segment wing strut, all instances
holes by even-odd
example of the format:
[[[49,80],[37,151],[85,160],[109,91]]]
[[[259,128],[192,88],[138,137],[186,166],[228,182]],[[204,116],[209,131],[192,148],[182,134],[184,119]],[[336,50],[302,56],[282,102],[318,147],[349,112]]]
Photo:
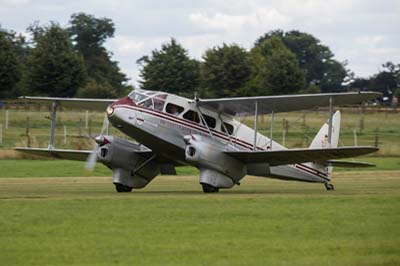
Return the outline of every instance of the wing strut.
[[[270,146],[269,144],[270,150],[272,150],[273,136],[273,132],[274,116],[274,111],[272,110],[271,114],[271,118],[270,133]]]
[[[49,150],[54,149],[54,140],[56,124],[56,113],[58,105],[57,101],[53,101],[51,106],[50,115],[51,124],[50,129],[50,138],[48,148]]]
[[[259,102],[255,101],[255,105],[254,122],[254,137],[253,148],[254,152],[256,150],[257,138],[257,129],[258,113],[258,103]]]
[[[332,144],[332,131],[333,115],[333,100],[332,95],[329,99],[329,119],[328,136],[328,141],[330,149],[332,147],[331,142]]]

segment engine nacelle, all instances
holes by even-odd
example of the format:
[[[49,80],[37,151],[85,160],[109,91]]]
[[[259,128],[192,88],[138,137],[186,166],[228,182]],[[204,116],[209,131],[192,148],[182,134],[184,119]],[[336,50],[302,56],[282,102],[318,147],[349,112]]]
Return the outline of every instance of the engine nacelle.
[[[111,136],[102,136],[103,139],[101,140],[96,152],[99,160],[101,162],[113,170],[113,183],[117,183],[134,188],[143,188],[155,177],[160,173],[159,168],[157,163],[153,162],[148,163],[138,171],[136,171],[147,159],[136,152],[141,150],[140,145],[127,140]]]
[[[225,148],[221,143],[196,135],[192,135],[190,136],[185,136],[185,141],[187,144],[185,152],[186,160],[197,166],[200,170],[200,183],[205,183],[220,188],[230,188],[246,175],[246,169],[243,163],[229,156],[222,152]]]

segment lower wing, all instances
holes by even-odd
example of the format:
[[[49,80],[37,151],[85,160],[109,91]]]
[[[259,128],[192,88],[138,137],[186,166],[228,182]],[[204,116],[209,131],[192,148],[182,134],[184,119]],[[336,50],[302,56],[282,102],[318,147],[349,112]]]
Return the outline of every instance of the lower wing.
[[[78,150],[58,149],[36,148],[32,148],[16,147],[15,150],[21,152],[28,154],[47,157],[51,157],[61,159],[75,160],[82,161],[86,161],[88,156],[92,153],[92,150]]]
[[[361,146],[359,147],[349,147],[329,148],[307,149],[296,149],[265,151],[226,151],[225,154],[229,155],[238,160],[244,163],[267,163],[271,166],[285,165],[289,164],[310,162],[317,161],[327,161],[332,159],[347,158],[363,155],[378,151],[378,148],[374,147],[367,147]]]

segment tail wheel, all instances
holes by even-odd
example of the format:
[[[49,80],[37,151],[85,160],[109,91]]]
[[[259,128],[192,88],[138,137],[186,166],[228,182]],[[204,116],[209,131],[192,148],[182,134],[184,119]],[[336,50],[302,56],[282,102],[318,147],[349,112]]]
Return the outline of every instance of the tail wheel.
[[[333,190],[334,190],[334,185],[329,183],[325,183],[325,186],[328,191]]]
[[[201,183],[203,190],[204,193],[215,193],[219,192],[219,188],[217,187],[215,187],[205,183]]]
[[[119,183],[114,183],[115,187],[117,192],[130,192],[132,191],[132,187],[127,186]]]

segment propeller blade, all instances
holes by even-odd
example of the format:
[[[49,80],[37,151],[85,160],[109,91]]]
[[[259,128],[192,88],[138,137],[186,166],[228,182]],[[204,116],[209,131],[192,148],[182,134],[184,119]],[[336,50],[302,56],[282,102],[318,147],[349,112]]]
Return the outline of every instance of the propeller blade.
[[[98,158],[96,152],[97,146],[96,144],[94,148],[88,157],[85,164],[85,169],[88,171],[92,172],[94,169]]]
[[[106,114],[104,117],[102,128],[99,137],[98,135],[95,139],[96,144],[94,146],[92,151],[88,157],[85,164],[85,168],[86,170],[91,172],[94,170],[98,157],[96,152],[98,147],[101,143],[106,144],[110,142],[103,136],[104,134],[108,135],[109,123],[107,116]]]

